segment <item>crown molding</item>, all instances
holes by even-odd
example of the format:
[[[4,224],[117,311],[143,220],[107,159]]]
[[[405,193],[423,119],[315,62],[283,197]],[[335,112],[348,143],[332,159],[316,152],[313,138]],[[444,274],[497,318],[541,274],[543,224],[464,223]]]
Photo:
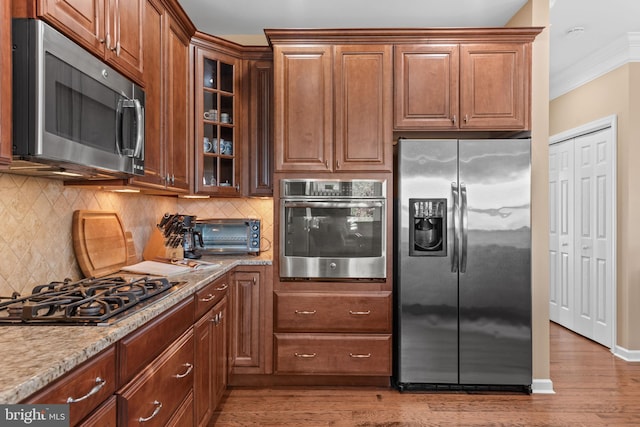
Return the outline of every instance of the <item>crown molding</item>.
[[[550,91],[549,98],[552,100],[573,90],[629,62],[640,62],[640,32],[630,32],[615,40],[608,45],[598,50],[567,68],[550,77]]]

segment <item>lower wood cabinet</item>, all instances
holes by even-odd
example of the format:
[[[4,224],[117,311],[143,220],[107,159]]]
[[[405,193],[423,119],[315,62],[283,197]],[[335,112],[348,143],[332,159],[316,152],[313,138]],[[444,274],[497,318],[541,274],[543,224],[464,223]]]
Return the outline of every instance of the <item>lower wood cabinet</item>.
[[[336,334],[283,334],[275,333],[275,373],[280,374],[312,374],[382,376],[391,374],[391,357],[392,351],[390,334],[380,335]]]
[[[392,371],[392,291],[285,291],[279,290],[274,293],[274,321],[275,325],[274,344],[274,372],[281,375],[390,376]]]
[[[94,411],[92,413],[89,417],[79,424],[79,427],[117,427],[117,415],[116,396],[111,396],[110,398]]]
[[[118,391],[118,409],[120,425],[136,425],[143,424],[147,426],[166,426],[169,419],[175,414],[181,403],[193,390],[194,346],[193,328],[189,329],[131,381]]]
[[[25,400],[21,403],[38,404],[69,404],[70,419],[69,426],[76,426],[106,400],[111,397],[116,390],[117,385],[116,378],[116,346],[111,346],[73,370],[73,371]],[[91,423],[82,425],[93,425]]]
[[[230,348],[231,368],[232,374],[268,374],[272,372],[272,346],[271,342],[272,330],[272,286],[271,267],[262,265],[250,266],[237,266],[232,274],[230,297],[231,327]]]

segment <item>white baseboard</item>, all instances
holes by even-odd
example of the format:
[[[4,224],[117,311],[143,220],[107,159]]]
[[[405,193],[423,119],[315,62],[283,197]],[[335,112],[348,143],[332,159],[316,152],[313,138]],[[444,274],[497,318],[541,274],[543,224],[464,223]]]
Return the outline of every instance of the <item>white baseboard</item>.
[[[640,350],[629,350],[619,346],[615,346],[612,351],[615,356],[629,362],[640,362]]]
[[[555,394],[555,391],[553,389],[553,382],[549,379],[532,379],[532,394]]]

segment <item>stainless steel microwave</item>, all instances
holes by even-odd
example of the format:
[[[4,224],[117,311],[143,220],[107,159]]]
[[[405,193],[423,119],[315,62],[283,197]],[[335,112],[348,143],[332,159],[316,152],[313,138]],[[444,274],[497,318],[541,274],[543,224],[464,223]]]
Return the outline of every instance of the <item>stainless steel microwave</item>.
[[[210,255],[219,254],[251,254],[256,255],[260,253],[261,233],[261,223],[259,219],[243,219],[224,218],[220,219],[198,219],[195,224],[194,230],[202,236],[202,247],[198,248],[201,253]]]
[[[13,139],[14,171],[33,169],[37,171],[37,165],[56,167],[64,171],[75,172],[86,177],[105,174],[117,177],[144,174],[144,117],[145,95],[141,88],[44,22],[32,19],[14,19],[12,23],[13,49]]]

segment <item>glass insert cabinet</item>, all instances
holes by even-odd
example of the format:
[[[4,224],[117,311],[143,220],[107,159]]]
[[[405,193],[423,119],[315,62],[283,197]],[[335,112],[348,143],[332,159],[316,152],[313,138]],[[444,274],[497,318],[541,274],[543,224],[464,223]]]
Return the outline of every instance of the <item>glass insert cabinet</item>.
[[[195,146],[195,192],[201,194],[218,194],[228,196],[240,195],[240,138],[237,120],[240,116],[238,86],[239,61],[235,58],[205,49],[196,46],[196,61],[197,59],[195,90],[196,119]]]

